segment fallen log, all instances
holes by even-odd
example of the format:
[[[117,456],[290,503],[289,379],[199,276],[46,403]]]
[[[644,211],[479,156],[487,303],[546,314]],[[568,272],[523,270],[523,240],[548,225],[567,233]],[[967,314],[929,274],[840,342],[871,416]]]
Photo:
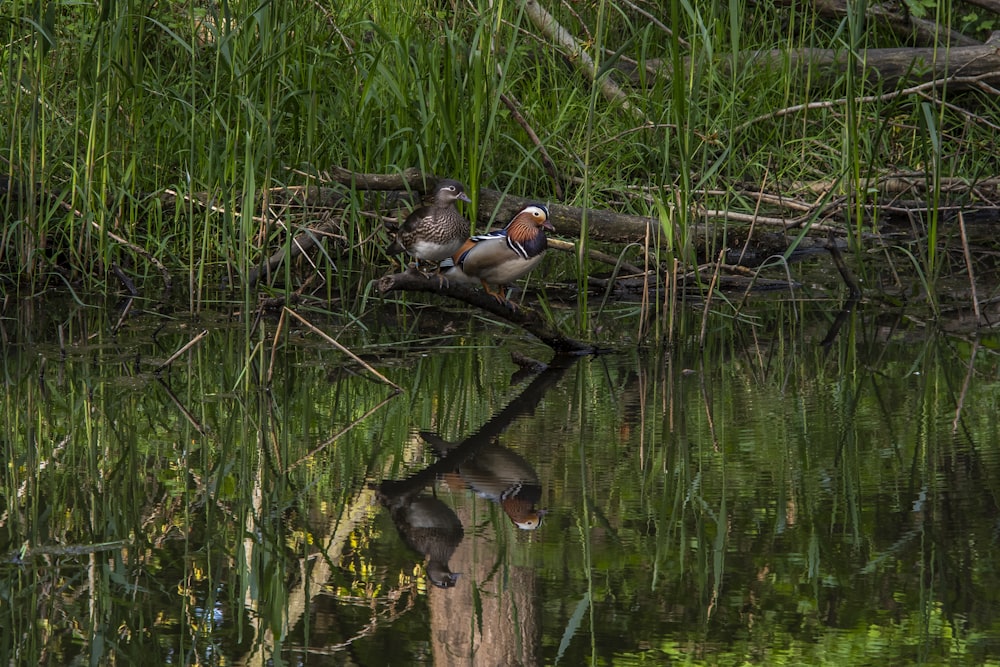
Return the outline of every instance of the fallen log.
[[[984,44],[966,44],[949,48],[933,47],[901,47],[864,49],[853,55],[846,49],[801,48],[751,51],[728,56],[721,64],[734,70],[751,62],[755,68],[790,71],[795,79],[816,86],[830,87],[839,81],[847,68],[853,67],[858,78],[871,86],[880,85],[882,91],[891,91],[899,87],[935,82],[938,89],[958,90],[997,84],[1000,80],[1000,35],[995,34]],[[643,64],[646,72],[669,78],[673,76],[672,65],[668,59],[648,59]],[[637,84],[642,80],[637,67],[627,62],[620,62],[615,65]],[[683,65],[688,68],[694,66],[694,61],[689,59]]]

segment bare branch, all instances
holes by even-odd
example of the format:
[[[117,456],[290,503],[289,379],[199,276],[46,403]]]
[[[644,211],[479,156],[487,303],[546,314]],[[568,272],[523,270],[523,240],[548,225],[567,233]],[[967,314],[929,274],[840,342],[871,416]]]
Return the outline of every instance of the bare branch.
[[[428,277],[416,271],[410,271],[385,276],[378,281],[378,288],[381,293],[396,291],[410,291],[434,293],[454,299],[479,308],[522,328],[536,337],[556,352],[562,354],[590,354],[595,352],[596,348],[589,344],[564,336],[543,320],[535,310],[523,306],[513,307],[509,304],[502,304],[492,296],[464,285],[443,284],[434,277]]]
[[[520,112],[517,100],[511,95],[501,93],[500,98],[518,124],[525,130],[532,142],[538,149],[544,165],[552,180],[557,199],[563,200],[564,196],[557,169],[545,146]]]
[[[925,91],[949,85],[978,86],[985,86],[986,91],[998,92],[987,84],[988,80],[996,80],[1000,75],[1000,69],[975,76],[962,77],[950,76],[926,82],[904,89],[896,90],[880,95],[867,96],[855,98],[853,102],[863,104],[888,101],[901,96],[920,94]],[[795,105],[756,117],[733,128],[732,133],[737,133],[763,120],[785,116],[807,110],[831,108],[846,105],[849,98],[842,98],[835,100],[827,100],[805,104]],[[1000,66],[1000,60],[996,63]]]
[[[643,118],[642,112],[631,104],[624,92],[607,74],[599,77],[594,61],[586,51],[564,27],[535,0],[526,0],[524,5],[526,14],[538,30],[551,39],[566,52],[569,60],[591,80],[596,83],[607,100],[620,103],[623,108],[638,118]]]

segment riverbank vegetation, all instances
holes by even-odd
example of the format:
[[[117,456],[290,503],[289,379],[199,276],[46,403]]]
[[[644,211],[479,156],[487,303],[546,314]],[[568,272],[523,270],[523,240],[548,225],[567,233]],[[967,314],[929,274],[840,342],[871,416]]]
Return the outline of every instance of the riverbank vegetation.
[[[95,4],[15,1],[5,6],[1,106],[8,121],[0,130],[0,202],[6,222],[0,244],[1,287],[7,297],[35,294],[47,287],[153,293],[184,288],[196,310],[207,291],[225,283],[251,307],[260,297],[317,296],[355,314],[366,306],[372,279],[394,271],[384,232],[438,176],[462,179],[474,198],[466,213],[480,231],[525,199],[549,203],[569,253],[553,253],[531,285],[560,285],[578,306],[571,329],[590,332],[594,301],[629,292],[649,316],[642,330],[659,333],[678,293],[710,294],[728,273],[749,282],[763,275],[785,280],[794,253],[828,246],[842,251],[870,296],[895,303],[910,299],[939,314],[944,285],[978,315],[997,296],[976,283],[992,271],[997,195],[1000,68],[990,32],[1000,19],[981,3],[910,3],[906,11],[875,4],[862,15],[853,4],[655,3],[606,0],[587,2],[323,3],[161,3],[139,0]],[[835,276],[825,288],[843,289]]]
[[[501,664],[979,664],[1000,653],[997,547],[996,334],[983,330],[997,320],[998,91],[995,0],[850,4],[616,0],[391,0],[177,1],[8,0],[0,5],[0,358],[6,386],[0,405],[6,463],[0,483],[0,664],[97,664],[423,664],[459,656]],[[548,256],[515,294],[516,310],[468,288],[423,279],[386,254],[388,231],[441,176],[462,179],[474,201],[461,210],[481,232],[529,201],[545,202],[557,231]],[[421,548],[401,507],[432,498],[452,507],[465,536],[446,535],[445,552]],[[463,480],[462,467],[484,451],[517,474],[493,497]],[[509,510],[523,504],[548,513],[538,531],[521,531]],[[462,576],[449,591],[433,586],[430,555]],[[615,351],[538,362],[540,341],[562,352]]]

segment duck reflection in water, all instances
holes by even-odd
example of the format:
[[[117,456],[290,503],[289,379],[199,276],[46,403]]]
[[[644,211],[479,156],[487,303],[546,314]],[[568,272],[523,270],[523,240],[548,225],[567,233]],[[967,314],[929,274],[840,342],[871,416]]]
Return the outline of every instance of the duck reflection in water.
[[[459,576],[449,570],[448,561],[464,537],[463,527],[455,512],[442,501],[425,493],[425,489],[434,487],[442,477],[457,472],[464,484],[479,495],[498,503],[516,526],[525,530],[534,530],[539,526],[545,511],[536,508],[542,492],[537,473],[523,457],[497,443],[499,436],[517,419],[532,414],[546,392],[552,388],[577,358],[557,356],[521,393],[473,434],[461,442],[451,443],[430,432],[420,433],[441,458],[402,480],[385,480],[378,485],[380,503],[387,508],[395,526],[406,544],[426,557],[428,578],[438,588],[453,588]]]
[[[433,585],[440,588],[452,588],[457,581],[459,575],[451,572],[448,565],[449,560],[464,536],[463,526],[452,508],[435,497],[424,495],[414,496],[405,494],[385,498],[384,501],[388,508],[395,527],[407,545],[425,556],[427,576]]]
[[[479,447],[472,456],[458,466],[456,472],[466,486],[479,496],[499,504],[517,528],[534,531],[541,523],[546,510],[535,507],[542,497],[542,490],[537,473],[523,457],[511,450],[498,444],[494,441]],[[460,443],[448,443],[433,432],[422,431],[421,436],[435,451],[439,456],[444,457]]]

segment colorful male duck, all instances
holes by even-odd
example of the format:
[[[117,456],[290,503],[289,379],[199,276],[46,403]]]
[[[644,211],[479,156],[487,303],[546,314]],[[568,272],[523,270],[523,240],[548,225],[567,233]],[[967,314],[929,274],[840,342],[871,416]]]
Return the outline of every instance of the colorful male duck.
[[[469,238],[454,254],[451,261],[442,262],[442,269],[447,280],[470,283],[480,282],[487,293],[502,303],[507,303],[505,287],[531,271],[541,260],[547,248],[545,230],[556,231],[548,219],[549,215],[547,208],[540,204],[530,204],[515,215],[505,228]],[[490,284],[497,286],[497,292],[491,289]]]
[[[458,466],[457,473],[464,484],[479,496],[499,504],[510,519],[519,529],[531,531],[538,528],[546,511],[535,507],[542,498],[543,490],[537,473],[528,461],[515,452],[495,442],[478,446],[473,455]],[[461,443],[448,442],[433,432],[421,431],[421,436],[435,451],[439,456],[445,456]]]
[[[439,262],[453,255],[463,244],[468,237],[470,224],[458,211],[455,206],[456,201],[472,202],[465,193],[463,184],[453,179],[442,179],[433,190],[433,200],[431,204],[419,207],[410,214],[399,229],[394,240],[386,250],[391,255],[396,255],[406,252],[418,261]]]

